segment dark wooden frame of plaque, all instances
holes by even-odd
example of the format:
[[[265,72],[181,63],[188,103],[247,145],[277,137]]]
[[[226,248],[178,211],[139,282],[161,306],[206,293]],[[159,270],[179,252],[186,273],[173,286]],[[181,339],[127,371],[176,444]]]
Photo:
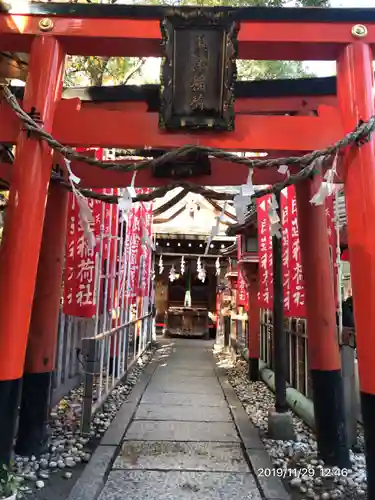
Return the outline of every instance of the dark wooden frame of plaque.
[[[236,59],[238,51],[237,35],[239,30],[239,24],[232,19],[230,13],[216,12],[205,9],[198,9],[185,11],[181,9],[172,9],[161,22],[162,45],[164,61],[161,66],[161,75],[159,119],[159,128],[166,130],[200,130],[233,131],[235,126],[234,99],[234,86],[237,78]],[[226,38],[222,64],[221,93],[222,97],[219,111],[215,116],[199,113],[186,116],[175,114],[173,109],[175,92],[174,87],[175,56],[174,35],[175,29],[188,29],[193,28],[221,31]]]

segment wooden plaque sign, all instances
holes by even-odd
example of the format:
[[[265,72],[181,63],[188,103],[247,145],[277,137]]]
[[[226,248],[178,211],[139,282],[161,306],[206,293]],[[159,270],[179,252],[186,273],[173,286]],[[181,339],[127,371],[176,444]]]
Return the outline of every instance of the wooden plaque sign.
[[[164,55],[161,78],[161,101],[159,119],[159,128],[172,130],[185,129],[210,129],[226,131],[234,130],[234,85],[236,78],[237,37],[238,25],[231,19],[229,14],[219,13],[208,10],[183,11],[179,9],[163,20],[161,26]]]

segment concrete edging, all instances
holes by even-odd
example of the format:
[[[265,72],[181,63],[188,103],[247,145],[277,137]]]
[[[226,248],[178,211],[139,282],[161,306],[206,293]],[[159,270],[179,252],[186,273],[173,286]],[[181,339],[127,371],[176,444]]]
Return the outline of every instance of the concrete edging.
[[[122,404],[116,416],[107,430],[102,439],[82,473],[73,486],[66,500],[96,500],[105,485],[105,481],[110,471],[122,443],[123,438],[129,426],[138,407],[143,394],[146,389],[159,365],[160,360],[157,357],[150,360],[130,394],[128,399]]]
[[[259,432],[254,426],[250,420],[242,404],[228,380],[224,369],[216,367],[215,371],[231,413],[235,426],[242,442],[245,457],[256,480],[259,489],[263,496],[267,500],[290,500],[290,496],[283,484],[281,479],[271,474],[269,477],[265,477],[264,471],[268,470],[272,471],[274,467],[267,452],[260,438]]]

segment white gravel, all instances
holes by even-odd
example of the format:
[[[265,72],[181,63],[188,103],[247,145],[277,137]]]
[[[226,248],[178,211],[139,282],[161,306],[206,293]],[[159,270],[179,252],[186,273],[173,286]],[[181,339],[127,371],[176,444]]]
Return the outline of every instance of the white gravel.
[[[82,462],[86,463],[90,460],[92,449],[89,444],[93,439],[102,437],[119,409],[130,393],[145,367],[153,356],[153,352],[148,351],[140,358],[125,382],[118,385],[112,392],[99,412],[92,417],[90,437],[83,437],[79,431],[82,403],[83,386],[73,390],[52,410],[50,417],[50,429],[49,452],[42,455],[38,461],[35,456],[27,457],[15,456],[13,468],[21,484],[19,494],[20,498],[25,494],[30,494],[37,489],[43,489],[47,481],[55,474],[59,474],[64,478],[69,480],[72,476],[72,469]]]
[[[260,430],[261,438],[275,468],[288,484],[291,490],[293,499],[332,500],[337,499],[344,500],[365,499],[367,486],[366,481],[366,470],[364,454],[350,452],[352,467],[347,470],[329,469],[330,477],[326,477],[328,470],[317,456],[317,446],[314,434],[301,419],[293,415],[294,428],[297,436],[296,441],[288,441],[272,440],[267,437],[267,429],[268,409],[274,406],[274,395],[264,382],[249,382],[247,375],[247,363],[242,360],[233,361],[230,355],[215,352],[219,360],[218,365],[227,369],[229,380],[254,425]],[[359,431],[359,443],[363,448],[363,436]],[[294,475],[293,470],[299,471]]]

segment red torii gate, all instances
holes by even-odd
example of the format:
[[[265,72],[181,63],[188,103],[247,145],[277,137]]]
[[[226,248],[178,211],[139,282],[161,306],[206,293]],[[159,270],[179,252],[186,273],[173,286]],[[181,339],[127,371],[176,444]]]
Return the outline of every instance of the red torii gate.
[[[226,8],[214,10],[232,14],[240,24],[238,36],[238,57],[242,59],[317,60],[337,60],[337,106],[332,106],[336,101],[320,106],[318,116],[266,116],[237,114],[236,130],[231,132],[173,133],[158,130],[157,116],[135,107],[129,110],[81,105],[78,100],[61,101],[64,54],[116,56],[160,56],[160,21],[169,11],[159,7],[46,4],[32,4],[19,10],[15,6],[0,15],[0,50],[30,52],[29,71],[23,103],[23,109],[37,111],[45,129],[62,143],[72,146],[94,146],[140,148],[146,145],[167,149],[192,144],[202,144],[232,151],[264,151],[304,152],[326,147],[374,115],[373,76],[372,60],[375,43],[375,10]],[[11,448],[16,418],[19,385],[23,372],[52,160],[52,154],[46,143],[20,129],[19,120],[2,104],[0,111],[0,142],[18,144],[12,172],[7,217],[0,257],[0,350],[2,357],[0,368],[0,398],[3,408],[0,418],[0,460],[7,460]],[[325,223],[324,212],[308,203],[316,181],[305,180],[297,188],[301,225],[301,246],[306,288],[310,367],[316,388],[326,393],[315,405],[318,441],[322,455],[342,466],[348,462],[348,456],[342,432],[340,363],[336,335],[333,288],[328,286],[330,273],[328,243],[324,237]],[[368,498],[375,498],[375,381],[373,369],[375,365],[375,316],[371,313],[375,292],[375,249],[372,225],[375,218],[375,143],[373,139],[360,148],[352,147],[345,155],[341,172],[345,183],[361,394],[368,472]],[[41,254],[54,270],[37,287],[53,286],[50,320],[56,313],[62,248]],[[48,205],[56,196],[62,213],[66,194],[62,188],[50,191]],[[51,362],[40,360],[37,368],[40,374],[51,370]],[[215,169],[208,184],[224,183],[223,177],[216,183],[216,171],[225,170],[223,165]],[[231,170],[225,184],[233,183]],[[55,224],[54,231],[64,230]],[[125,175],[124,184],[130,181]]]

